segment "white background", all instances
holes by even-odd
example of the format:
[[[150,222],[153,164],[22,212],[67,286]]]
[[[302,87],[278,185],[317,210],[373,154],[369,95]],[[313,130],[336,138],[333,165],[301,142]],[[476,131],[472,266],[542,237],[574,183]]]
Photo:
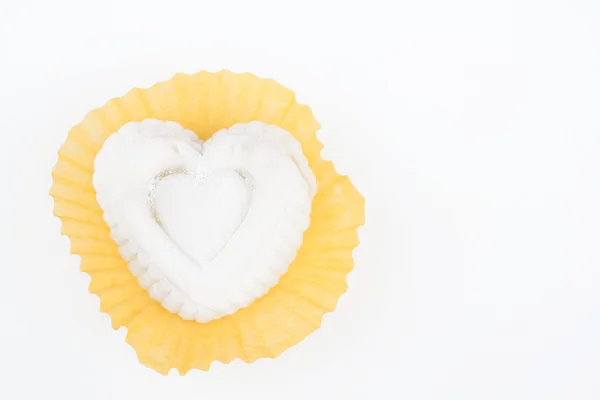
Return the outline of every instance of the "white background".
[[[239,399],[599,399],[600,391],[600,5],[596,0],[402,1],[134,1],[0,0],[0,121],[2,265],[0,337],[0,399]],[[223,68],[273,78],[297,92],[299,101],[310,104],[323,127],[319,135],[340,172],[348,174],[367,200],[367,225],[359,231],[362,243],[355,253],[356,267],[336,311],[326,317],[322,328],[275,360],[214,365],[209,373],[195,371],[182,378],[173,372],[166,378],[138,364],[134,351],[124,341],[125,331],[112,331],[107,316],[99,312],[99,299],[87,293],[88,276],[78,272],[78,258],[68,255],[68,240],[59,235],[59,221],[52,217],[51,170],[68,129],[82,119],[86,112],[135,87],[146,87],[178,72],[217,71]]]

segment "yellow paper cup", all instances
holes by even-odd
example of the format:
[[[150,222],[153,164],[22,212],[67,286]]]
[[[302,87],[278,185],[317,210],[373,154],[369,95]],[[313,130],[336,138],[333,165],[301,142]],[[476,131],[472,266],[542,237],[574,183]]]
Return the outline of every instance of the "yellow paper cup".
[[[91,111],[82,122],[72,128],[65,143],[60,148],[58,161],[53,170],[53,182],[51,193],[55,200],[54,214],[62,220],[62,232],[71,239],[71,253],[81,256],[81,270],[91,276],[90,292],[100,297],[101,310],[109,314],[114,330],[124,325],[128,330],[127,341],[134,349],[143,364],[163,374],[175,367],[182,375],[193,368],[208,370],[213,361],[229,362],[237,358],[250,362],[263,357],[274,358],[318,328],[325,313],[333,310],[339,298],[347,288],[346,276],[353,267],[352,250],[358,243],[357,228],[364,223],[364,200],[346,177],[337,174],[332,163],[319,157],[322,145],[315,136],[319,126],[308,107],[297,103],[293,92],[272,80],[258,78],[251,74],[239,74],[224,71],[217,73],[179,74],[148,89],[134,89],[121,98],[112,99],[102,107]],[[107,137],[129,121],[140,121],[148,118],[176,121],[205,140],[218,130],[238,123],[256,120],[282,127],[299,140],[318,182],[318,190],[314,198],[310,226],[305,233],[302,245],[288,271],[266,295],[233,314],[207,323],[185,320],[167,311],[140,286],[121,257],[104,221],[92,182],[94,159]]]

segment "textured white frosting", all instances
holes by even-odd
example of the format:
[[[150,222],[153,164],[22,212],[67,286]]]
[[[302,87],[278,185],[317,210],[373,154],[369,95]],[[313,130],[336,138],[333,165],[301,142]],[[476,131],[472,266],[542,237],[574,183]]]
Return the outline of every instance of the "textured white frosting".
[[[128,123],[107,139],[96,158],[93,181],[99,203],[121,254],[142,286],[167,309],[183,318],[205,322],[231,314],[265,294],[287,270],[302,242],[303,233],[309,225],[312,199],[316,190],[316,181],[298,142],[286,130],[258,122],[239,124],[216,133],[206,142],[199,141],[194,133],[173,122],[146,120]]]

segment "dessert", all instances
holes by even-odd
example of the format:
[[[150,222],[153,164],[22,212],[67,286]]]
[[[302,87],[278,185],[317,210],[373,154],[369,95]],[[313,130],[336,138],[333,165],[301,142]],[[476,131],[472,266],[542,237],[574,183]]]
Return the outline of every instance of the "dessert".
[[[91,112],[70,131],[53,170],[54,213],[62,220],[62,231],[71,241],[71,253],[81,256],[81,270],[91,276],[90,291],[100,298],[101,310],[109,314],[114,328],[127,327],[127,339],[143,364],[165,374],[173,367],[183,374],[193,368],[207,370],[213,361],[229,362],[235,358],[250,362],[263,357],[275,357],[319,327],[324,313],[332,311],[346,286],[346,276],[353,268],[352,250],[358,243],[357,228],[364,223],[364,200],[347,178],[336,173],[332,163],[320,157],[321,144],[315,136],[319,126],[308,107],[297,103],[293,92],[271,80],[225,71],[218,73],[179,74],[148,89],[135,89]]]

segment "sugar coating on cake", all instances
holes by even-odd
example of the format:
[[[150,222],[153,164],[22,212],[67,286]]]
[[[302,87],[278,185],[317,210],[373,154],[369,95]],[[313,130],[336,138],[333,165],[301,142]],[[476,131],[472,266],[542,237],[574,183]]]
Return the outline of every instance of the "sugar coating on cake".
[[[309,225],[312,200],[316,190],[316,180],[298,141],[288,132],[276,126],[255,122],[240,124],[219,131],[203,143],[194,133],[173,122],[148,119],[140,122],[127,123],[107,139],[95,160],[93,182],[103,214],[121,254],[142,287],[168,310],[186,319],[206,322],[232,314],[267,293],[287,270],[302,242],[303,234]]]

